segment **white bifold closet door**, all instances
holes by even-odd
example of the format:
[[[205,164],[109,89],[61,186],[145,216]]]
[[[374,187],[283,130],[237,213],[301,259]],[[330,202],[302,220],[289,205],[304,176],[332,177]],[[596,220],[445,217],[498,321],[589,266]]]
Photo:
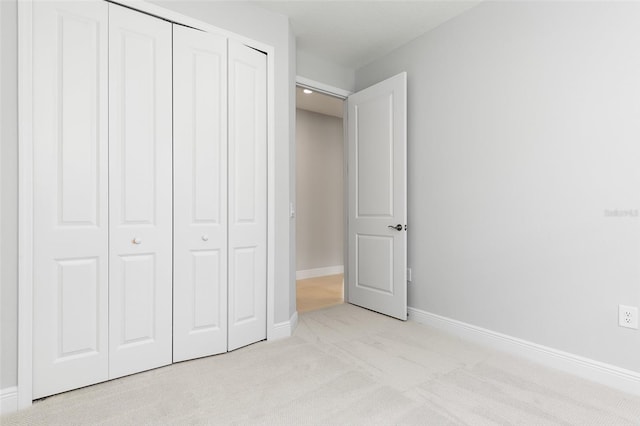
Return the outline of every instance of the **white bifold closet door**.
[[[34,399],[169,364],[176,361],[229,351],[266,338],[267,176],[267,119],[266,54],[212,34],[176,26],[174,53],[171,23],[107,2],[33,2],[33,182],[34,186],[33,345],[33,395]]]
[[[229,277],[228,306],[228,351],[266,338],[266,270],[267,240],[266,228],[267,220],[267,104],[266,80],[267,58],[265,54],[230,39],[228,52],[229,70],[228,86],[229,94],[228,130],[229,134],[228,159],[228,222]]]
[[[108,157],[108,110],[107,83],[108,23],[107,2],[71,2],[67,3],[35,2],[33,6],[33,179],[34,251],[33,280],[33,399],[108,380]]]
[[[109,377],[114,378],[172,363],[172,26],[168,22],[118,6],[109,4],[109,209],[110,213],[109,342]]]
[[[174,24],[174,301],[173,362],[227,352],[227,43],[226,38]]]

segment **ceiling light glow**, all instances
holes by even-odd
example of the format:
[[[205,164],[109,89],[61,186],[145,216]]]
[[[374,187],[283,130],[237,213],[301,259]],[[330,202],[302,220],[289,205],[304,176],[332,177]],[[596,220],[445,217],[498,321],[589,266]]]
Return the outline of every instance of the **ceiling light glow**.
[[[313,92],[312,90],[308,89],[303,89],[303,93],[308,94],[312,94]]]

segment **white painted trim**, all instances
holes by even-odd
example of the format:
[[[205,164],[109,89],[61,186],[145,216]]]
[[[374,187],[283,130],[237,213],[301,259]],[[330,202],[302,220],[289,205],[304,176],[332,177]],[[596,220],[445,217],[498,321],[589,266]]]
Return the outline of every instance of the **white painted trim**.
[[[32,91],[33,69],[32,56],[33,52],[32,15],[33,6],[31,1],[18,1],[18,163],[18,274],[18,355],[17,400],[19,409],[29,407],[32,403],[32,337],[33,235],[33,163],[32,118],[33,107]]]
[[[10,388],[0,389],[0,415],[8,414],[14,412],[18,410],[18,394],[17,387],[8,387]]]
[[[302,87],[307,88],[333,96],[343,99],[345,99],[353,93],[353,92],[326,84],[304,77],[300,76],[296,76],[296,84]]]
[[[414,308],[409,306],[408,311],[410,320],[420,323],[487,346],[525,358],[531,361],[581,377],[628,393],[640,396],[640,373],[552,348],[473,325]]]
[[[346,100],[343,104],[343,222],[344,226],[343,237],[343,265],[347,265],[343,273],[343,299],[345,303],[349,303],[349,271],[348,267],[349,263],[349,237],[351,229],[349,221],[349,181],[348,177],[349,155],[349,146],[348,131],[349,125],[348,118],[348,103]]]
[[[296,271],[296,280],[312,278],[340,274],[344,272],[344,268],[343,265],[336,265],[327,267],[312,269]]]
[[[2,212],[2,193],[3,193],[1,184],[2,180],[2,173],[1,160],[0,162],[0,212]],[[4,69],[2,67],[3,65],[3,58],[5,54],[2,49],[1,42],[0,43],[0,71]],[[3,107],[2,102],[3,99],[2,94],[2,81],[0,81],[0,114]],[[2,275],[1,269],[2,263],[1,261],[2,257],[2,251],[0,246],[0,278]],[[2,121],[3,119],[0,115],[0,140],[2,137]],[[2,4],[0,4],[0,25],[2,25]],[[0,241],[2,241],[1,226],[0,222]],[[1,159],[1,154],[0,158]]]
[[[296,328],[298,323],[298,313],[296,310],[289,320],[275,324],[274,329],[273,336],[268,340],[273,340],[291,337]]]
[[[18,0],[18,100],[19,180],[18,184],[19,222],[18,250],[19,254],[18,279],[18,409],[26,408],[32,404],[32,324],[33,278],[32,272],[33,258],[33,169],[32,112],[33,50],[32,13],[34,0]],[[159,6],[139,0],[112,0],[112,2],[177,23],[237,40],[267,54],[267,184],[267,339],[273,339],[277,335],[275,320],[275,221],[276,215],[275,188],[275,50],[273,46],[211,25]]]
[[[275,329],[275,266],[276,210],[275,147],[275,58],[273,46],[261,46],[267,54],[267,114],[268,118],[267,165],[267,339],[271,339]]]

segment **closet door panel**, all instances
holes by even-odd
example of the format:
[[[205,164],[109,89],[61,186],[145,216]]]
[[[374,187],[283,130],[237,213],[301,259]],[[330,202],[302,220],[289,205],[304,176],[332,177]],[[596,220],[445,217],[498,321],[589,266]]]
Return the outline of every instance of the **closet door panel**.
[[[106,2],[61,3],[57,2],[39,2],[34,4],[33,105],[34,182],[33,397],[38,398],[106,380],[108,376],[108,301],[107,120],[107,68],[108,16]]]
[[[109,131],[110,192],[109,199],[110,221],[110,344],[110,379],[168,364],[172,362],[172,79],[172,67],[171,24],[161,20],[115,5],[109,4]]]
[[[266,338],[266,272],[267,169],[266,60],[266,55],[234,41],[229,41],[229,237],[229,296],[228,300],[229,316],[229,351]]]
[[[173,350],[174,362],[225,352],[227,348],[227,159],[227,83],[226,38],[174,24],[174,345]]]

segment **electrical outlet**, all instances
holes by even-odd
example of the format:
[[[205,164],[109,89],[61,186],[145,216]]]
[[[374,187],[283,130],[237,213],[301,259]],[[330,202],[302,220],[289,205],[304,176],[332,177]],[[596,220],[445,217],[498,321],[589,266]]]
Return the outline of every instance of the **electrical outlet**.
[[[622,327],[630,328],[634,329],[638,329],[638,307],[635,307],[623,305],[619,305],[619,325]]]

